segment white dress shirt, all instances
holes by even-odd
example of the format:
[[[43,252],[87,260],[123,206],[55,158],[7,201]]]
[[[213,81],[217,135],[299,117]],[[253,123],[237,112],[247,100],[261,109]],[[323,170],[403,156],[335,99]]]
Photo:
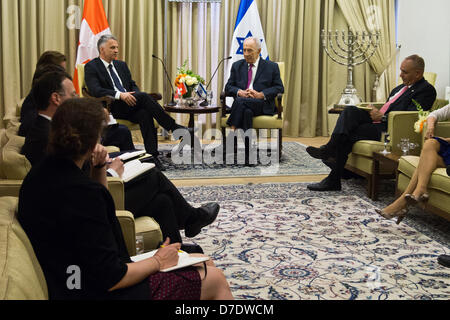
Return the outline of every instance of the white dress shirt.
[[[259,56],[257,60],[253,65],[254,65],[253,68],[251,83],[250,84],[249,89],[253,90],[254,89],[253,86],[256,74],[258,69],[260,58]]]
[[[109,65],[111,65],[119,80],[123,87],[123,83],[113,63],[109,63],[104,60],[100,58],[100,59],[103,63],[104,64],[112,83],[113,83],[114,89],[116,91],[115,95],[115,99],[118,100],[120,100],[120,96],[121,92],[120,91],[115,85],[114,81],[112,77],[109,69]]]

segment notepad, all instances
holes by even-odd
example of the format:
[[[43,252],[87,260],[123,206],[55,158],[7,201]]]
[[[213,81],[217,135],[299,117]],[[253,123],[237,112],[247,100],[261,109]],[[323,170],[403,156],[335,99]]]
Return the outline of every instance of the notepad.
[[[211,258],[207,257],[199,257],[191,256],[187,253],[183,251],[179,252],[179,257],[178,264],[172,267],[162,270],[160,271],[163,272],[167,272],[175,270],[200,263],[206,261],[207,261]],[[132,262],[136,262],[141,261],[151,257],[158,251],[154,250],[143,254],[131,257]]]
[[[122,175],[122,179],[125,183],[128,182],[134,178],[151,169],[155,167],[155,164],[146,162],[147,163],[142,163],[137,159],[128,162],[124,164],[124,171]]]
[[[145,154],[147,152],[144,150],[138,150],[140,151],[128,152],[124,153],[119,156],[120,159],[124,162],[128,161],[132,159],[137,158]]]

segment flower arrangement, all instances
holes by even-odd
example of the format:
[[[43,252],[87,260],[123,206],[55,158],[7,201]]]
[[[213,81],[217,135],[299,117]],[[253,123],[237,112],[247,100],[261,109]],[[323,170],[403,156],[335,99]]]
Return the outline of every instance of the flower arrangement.
[[[181,96],[184,98],[188,98],[192,97],[192,93],[193,93],[196,86],[200,83],[205,85],[205,81],[202,77],[195,73],[187,67],[188,60],[185,60],[182,66],[177,69],[177,76],[175,81],[175,85],[178,89],[179,96]]]
[[[424,111],[422,107],[416,100],[412,99],[412,101],[415,105],[419,113],[419,117],[418,121],[414,124],[414,129],[416,133],[422,133],[424,125],[430,113],[429,111]]]

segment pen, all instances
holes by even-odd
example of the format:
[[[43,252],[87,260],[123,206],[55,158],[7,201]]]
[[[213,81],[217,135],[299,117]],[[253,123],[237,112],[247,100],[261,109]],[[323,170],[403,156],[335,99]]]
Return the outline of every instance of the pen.
[[[160,248],[163,248],[167,246],[161,245],[160,244]],[[184,253],[184,251],[180,250],[177,251],[180,253]]]

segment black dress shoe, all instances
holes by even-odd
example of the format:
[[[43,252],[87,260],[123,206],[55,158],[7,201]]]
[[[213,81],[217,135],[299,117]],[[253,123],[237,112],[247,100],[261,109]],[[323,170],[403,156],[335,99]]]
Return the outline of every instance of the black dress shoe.
[[[341,191],[341,185],[340,180],[333,180],[328,177],[318,183],[308,185],[307,188],[312,191]]]
[[[219,204],[214,202],[215,203],[209,203],[198,208],[198,216],[197,220],[193,223],[185,227],[185,233],[186,237],[192,238],[199,234],[202,228],[214,222],[219,212],[220,208]]]
[[[319,148],[314,147],[310,146],[306,148],[307,153],[312,157],[317,159],[326,160],[330,157],[329,151],[327,147],[324,145]]]
[[[438,258],[438,263],[442,265],[442,266],[449,267],[450,267],[450,255],[440,255]]]
[[[166,171],[166,168],[161,162],[158,158],[157,156],[153,156],[153,157],[152,161],[154,162],[156,167],[161,171]]]

